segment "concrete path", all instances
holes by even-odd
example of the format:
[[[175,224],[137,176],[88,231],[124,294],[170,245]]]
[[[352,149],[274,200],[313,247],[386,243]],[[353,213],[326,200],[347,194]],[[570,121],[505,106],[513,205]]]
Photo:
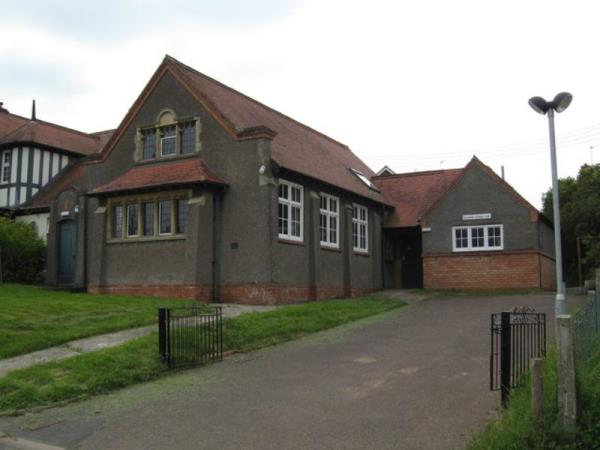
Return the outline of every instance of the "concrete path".
[[[193,370],[80,403],[14,418],[0,418],[0,430],[21,438],[61,447],[88,450],[135,449],[328,449],[462,449],[469,436],[498,414],[499,394],[489,391],[489,314],[519,306],[530,306],[547,313],[550,336],[553,328],[553,296],[549,294],[519,297],[458,297],[423,300],[408,307],[257,352],[231,357],[220,363]]]
[[[156,324],[143,327],[137,328],[75,340],[58,346],[52,347],[31,353],[14,357],[8,359],[0,360],[0,378],[10,371],[25,368],[33,365],[66,359],[81,354],[100,350],[120,345],[128,341],[144,336],[158,330]],[[223,308],[223,318],[232,318],[248,312],[262,312],[272,310],[277,306],[260,306],[248,305],[220,304]]]

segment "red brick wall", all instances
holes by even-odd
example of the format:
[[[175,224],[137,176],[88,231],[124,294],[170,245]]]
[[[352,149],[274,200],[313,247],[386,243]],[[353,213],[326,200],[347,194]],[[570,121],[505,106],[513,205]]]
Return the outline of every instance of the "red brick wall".
[[[556,289],[556,276],[555,259],[548,256],[544,254],[540,254],[540,265],[541,289],[552,290]]]
[[[292,303],[309,300],[320,300],[334,298],[345,298],[344,289],[335,287],[304,287],[263,284],[246,284],[242,285],[223,285],[219,287],[221,301],[227,303],[256,304],[281,304]],[[173,298],[194,299],[210,302],[212,297],[212,291],[210,286],[180,285],[117,285],[113,286],[89,286],[88,291],[92,293]],[[374,291],[372,290],[355,288],[351,290],[351,297],[364,296]]]
[[[424,288],[444,289],[479,290],[536,288],[540,288],[540,254],[536,252],[513,252],[499,253],[488,252],[482,253],[431,255],[423,255]]]

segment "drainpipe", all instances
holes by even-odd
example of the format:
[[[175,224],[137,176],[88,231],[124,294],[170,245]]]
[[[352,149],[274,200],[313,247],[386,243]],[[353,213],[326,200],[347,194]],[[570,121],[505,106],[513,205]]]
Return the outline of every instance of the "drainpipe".
[[[220,271],[219,262],[220,244],[219,239],[220,235],[219,230],[220,222],[219,210],[221,203],[222,192],[213,192],[212,225],[212,302],[216,303],[220,302],[219,288],[220,280]]]

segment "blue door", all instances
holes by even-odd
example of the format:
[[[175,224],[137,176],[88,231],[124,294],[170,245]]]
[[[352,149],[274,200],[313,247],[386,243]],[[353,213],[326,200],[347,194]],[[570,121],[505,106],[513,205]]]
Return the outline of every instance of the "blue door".
[[[58,244],[58,284],[73,284],[74,281],[76,253],[75,230],[75,221],[67,221],[59,223]]]

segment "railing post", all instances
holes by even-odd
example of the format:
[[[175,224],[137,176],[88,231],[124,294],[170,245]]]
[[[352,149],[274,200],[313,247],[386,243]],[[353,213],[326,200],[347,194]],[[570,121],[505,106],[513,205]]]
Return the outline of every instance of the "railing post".
[[[557,318],[558,368],[558,402],[559,420],[565,431],[575,431],[576,421],[576,406],[575,373],[573,347],[573,323],[571,315],[559,315]]]
[[[159,353],[162,361],[165,362],[166,350],[166,308],[158,308],[158,323],[159,345]]]
[[[502,405],[505,409],[508,405],[511,385],[511,317],[511,312],[501,312],[501,338],[500,353],[501,397]]]

